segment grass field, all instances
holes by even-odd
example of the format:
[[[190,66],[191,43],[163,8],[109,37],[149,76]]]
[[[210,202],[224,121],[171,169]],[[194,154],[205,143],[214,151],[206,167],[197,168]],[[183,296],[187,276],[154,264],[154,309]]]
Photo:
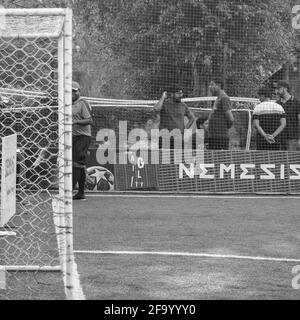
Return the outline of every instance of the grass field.
[[[300,197],[211,196],[140,194],[89,194],[85,202],[74,202],[74,246],[81,287],[87,300],[167,300],[266,299],[300,300],[300,291],[292,288],[292,269],[300,264],[300,222],[299,205]],[[30,272],[9,272],[7,278],[7,291],[0,290],[0,299],[60,300],[65,298],[62,273]],[[17,225],[21,218],[24,225],[32,228],[21,228],[21,232],[29,238],[33,233],[32,226],[47,221],[48,228],[40,229],[51,236],[45,251],[49,257],[57,258],[55,231],[50,225],[50,201],[41,198],[41,205],[35,207],[35,217],[25,212],[23,216],[16,216],[13,221]],[[40,260],[40,244],[36,241],[34,247],[27,248],[24,241],[24,249],[29,250]],[[14,242],[11,242],[11,248],[1,246],[2,257],[7,259],[9,251],[14,256]]]
[[[75,255],[82,286],[87,299],[223,299],[300,299],[300,291],[292,289],[292,268],[300,263],[300,232],[299,197],[199,197],[185,196],[181,197],[152,195],[90,195],[87,202],[74,202],[74,239]]]
[[[27,194],[25,204],[18,202],[16,209],[17,213],[9,222],[4,229],[4,231],[16,232],[16,236],[0,237],[0,265],[9,266],[55,266],[59,265],[59,260],[56,234],[53,221],[52,196],[47,192],[36,192],[38,193]],[[61,272],[31,272],[15,271],[6,273],[6,290],[0,290],[0,300],[58,300],[65,299],[64,286],[63,280]]]

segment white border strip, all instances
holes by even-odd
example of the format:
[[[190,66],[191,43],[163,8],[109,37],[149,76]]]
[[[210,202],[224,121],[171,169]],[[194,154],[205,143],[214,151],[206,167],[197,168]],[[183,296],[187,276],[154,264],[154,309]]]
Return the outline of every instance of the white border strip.
[[[19,271],[20,272],[61,272],[61,266],[43,266],[45,267],[39,266],[25,266],[17,265],[13,266],[13,265],[11,266],[4,266],[4,267],[6,271],[15,272]]]
[[[0,237],[3,237],[16,236],[16,232],[4,231],[0,231]]]
[[[199,253],[194,253],[172,252],[158,252],[136,251],[92,251],[78,250],[74,250],[74,254],[91,254],[96,255],[100,254],[105,255],[133,255],[166,256],[190,257],[205,258],[210,258],[233,259],[247,260],[258,261],[284,262],[300,263],[300,259],[281,258],[269,257],[252,256],[230,255],[213,254]]]
[[[284,196],[276,196],[272,195],[268,196],[265,195],[261,196],[243,196],[221,195],[197,195],[189,194],[191,195],[183,194],[173,194],[175,195],[157,193],[157,194],[117,194],[119,193],[113,194],[102,194],[94,193],[96,194],[89,193],[88,192],[87,197],[120,198],[185,198],[214,199],[214,200],[221,199],[255,199],[253,200],[262,199],[284,199],[286,200],[291,199],[295,199],[300,200],[300,195],[298,196],[292,196],[288,195]]]

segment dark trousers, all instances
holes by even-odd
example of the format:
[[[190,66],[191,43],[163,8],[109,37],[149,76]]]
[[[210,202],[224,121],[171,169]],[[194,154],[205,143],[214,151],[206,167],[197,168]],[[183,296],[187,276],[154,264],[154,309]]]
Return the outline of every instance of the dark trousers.
[[[78,192],[81,195],[85,194],[84,193],[86,177],[86,161],[88,149],[91,142],[91,137],[85,136],[73,136],[73,171],[73,189],[75,189],[77,182],[79,187]]]
[[[281,143],[280,142],[276,142],[272,144],[268,143],[263,137],[259,137],[257,138],[257,142],[256,149],[259,150],[264,150],[277,151],[282,149]]]
[[[208,140],[208,150],[228,150],[229,148],[229,140],[228,138],[216,137],[209,137]]]
[[[79,166],[77,167],[83,166],[83,168],[86,164],[87,153],[91,142],[91,138],[92,137],[80,135],[82,136],[73,136],[72,142],[73,144],[72,154],[73,158],[73,166]]]

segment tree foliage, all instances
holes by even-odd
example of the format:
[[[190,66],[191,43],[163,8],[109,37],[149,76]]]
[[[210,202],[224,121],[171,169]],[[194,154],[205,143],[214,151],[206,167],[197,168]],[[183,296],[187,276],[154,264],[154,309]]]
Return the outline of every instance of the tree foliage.
[[[207,85],[210,80],[219,80],[224,83],[229,94],[247,96],[252,96],[260,85],[281,65],[285,63],[296,45],[296,37],[292,30],[290,19],[292,0],[129,0],[68,0],[53,0],[49,1],[37,0],[22,1],[10,0],[9,4],[30,6],[72,6],[74,13],[74,75],[84,83],[87,94],[110,97],[154,98],[175,82],[181,83],[188,95],[207,95]]]

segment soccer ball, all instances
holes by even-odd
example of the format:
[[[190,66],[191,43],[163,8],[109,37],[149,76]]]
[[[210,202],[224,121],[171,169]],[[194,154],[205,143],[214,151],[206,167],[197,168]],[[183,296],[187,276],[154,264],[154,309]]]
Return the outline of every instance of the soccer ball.
[[[86,183],[86,189],[92,191],[109,191],[114,190],[114,176],[109,170],[105,168],[100,166],[95,166],[97,167],[93,167],[87,168]]]

